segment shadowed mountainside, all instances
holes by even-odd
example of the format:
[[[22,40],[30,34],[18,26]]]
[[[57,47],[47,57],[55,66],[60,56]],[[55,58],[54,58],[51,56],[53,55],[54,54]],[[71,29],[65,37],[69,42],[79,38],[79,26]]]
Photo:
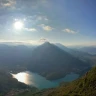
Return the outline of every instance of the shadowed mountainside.
[[[1,96],[5,96],[3,94],[5,94],[13,89],[19,89],[17,90],[21,89],[25,89],[30,88],[28,86],[24,84],[19,82],[14,78],[12,76],[10,73],[6,73],[6,72],[0,70],[0,94],[2,94]]]
[[[34,72],[38,73],[43,76],[47,78],[48,79],[52,80],[54,79],[58,79],[63,77],[67,74],[71,72],[76,72],[74,73],[78,72],[77,73],[82,71],[90,67],[90,64],[88,62],[84,61],[81,60],[75,57],[71,54],[61,49],[53,44],[52,44],[48,42],[47,42],[43,44],[33,50],[32,54],[32,58],[29,65],[28,64],[28,69]]]

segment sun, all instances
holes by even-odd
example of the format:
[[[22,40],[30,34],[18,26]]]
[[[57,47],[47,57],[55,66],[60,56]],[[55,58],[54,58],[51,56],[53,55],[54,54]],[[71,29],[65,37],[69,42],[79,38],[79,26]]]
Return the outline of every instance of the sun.
[[[14,28],[18,30],[21,30],[22,29],[24,25],[23,22],[20,21],[16,21],[14,24]]]

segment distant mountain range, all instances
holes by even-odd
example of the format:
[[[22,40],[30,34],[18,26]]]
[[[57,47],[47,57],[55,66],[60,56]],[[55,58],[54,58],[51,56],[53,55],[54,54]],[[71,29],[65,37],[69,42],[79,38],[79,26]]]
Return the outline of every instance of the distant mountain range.
[[[21,72],[22,71],[20,67],[20,66],[24,65],[23,66],[27,65],[25,64],[28,63],[30,58],[32,54],[32,52],[35,47],[36,46],[30,46],[28,47],[24,45],[13,46],[11,45],[0,44],[0,71],[2,69],[6,70],[10,70],[10,72],[13,68],[14,72],[17,68],[20,68]]]
[[[87,56],[90,56],[91,54],[87,52],[82,51],[77,49],[72,48],[68,48],[65,46],[59,43],[54,44],[61,49],[67,52],[76,57],[82,58],[83,56],[83,58]]]
[[[89,53],[90,54],[96,55],[96,47],[83,47],[78,49],[80,50],[80,51]]]
[[[91,55],[85,52],[83,52],[76,50],[71,49],[64,46],[60,44],[54,44],[47,42],[44,43],[44,44],[36,46],[28,46],[22,45],[14,46],[10,45],[0,44],[0,70],[5,70],[9,72],[11,71],[16,73],[17,72],[26,71],[24,70],[29,70],[33,72],[35,72],[47,78],[48,79],[52,80],[54,79],[58,79],[63,77],[67,74],[71,72],[73,72],[81,74],[82,72],[86,72],[84,70],[90,69],[91,66],[89,60],[88,62],[87,57],[90,57]]]

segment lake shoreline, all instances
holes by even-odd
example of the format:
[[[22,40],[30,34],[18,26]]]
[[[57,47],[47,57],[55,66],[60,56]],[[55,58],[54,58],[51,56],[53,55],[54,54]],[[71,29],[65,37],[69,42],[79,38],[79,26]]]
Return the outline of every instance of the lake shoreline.
[[[25,72],[20,72],[16,74],[12,73],[13,74],[14,74],[15,79],[16,79],[20,82],[24,83],[30,86],[33,85],[31,86],[35,87],[39,89],[52,88],[59,86],[62,82],[70,82],[77,79],[79,76],[78,74],[72,73],[68,74],[64,77],[60,79],[52,80],[51,81],[46,79],[46,78],[36,73],[35,73],[28,71],[23,71]]]

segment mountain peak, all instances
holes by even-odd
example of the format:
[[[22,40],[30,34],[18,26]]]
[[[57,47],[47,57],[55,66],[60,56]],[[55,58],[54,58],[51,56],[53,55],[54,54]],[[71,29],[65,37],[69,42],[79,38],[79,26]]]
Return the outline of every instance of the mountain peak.
[[[49,42],[44,42],[41,46],[45,48],[45,47],[49,47],[53,45],[54,44],[52,44]]]
[[[46,77],[46,79],[48,79],[53,80],[62,78],[64,78],[62,77],[66,75],[62,73],[65,72],[65,73],[68,72],[68,73],[77,71],[78,69],[78,73],[82,68],[82,70],[87,68],[88,67],[90,66],[85,62],[82,61],[77,58],[76,58],[70,54],[68,52],[64,51],[58,47],[51,43],[47,42],[45,42],[45,43],[39,46],[35,49],[33,50],[31,62],[29,66],[29,70],[31,70],[37,73],[44,74],[42,75]],[[54,75],[58,74],[58,76],[57,77]],[[45,74],[42,73],[46,72],[45,73]],[[59,68],[60,70],[57,69]],[[55,73],[57,74],[54,74]]]
[[[42,43],[45,45],[46,43],[46,45],[50,45],[51,43],[47,41],[47,42]]]

